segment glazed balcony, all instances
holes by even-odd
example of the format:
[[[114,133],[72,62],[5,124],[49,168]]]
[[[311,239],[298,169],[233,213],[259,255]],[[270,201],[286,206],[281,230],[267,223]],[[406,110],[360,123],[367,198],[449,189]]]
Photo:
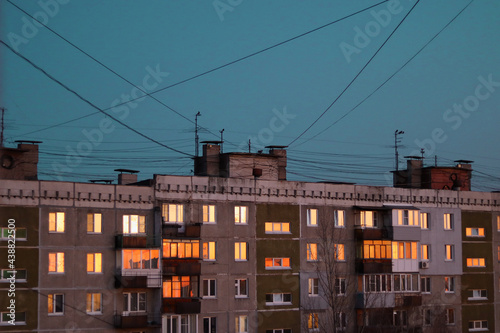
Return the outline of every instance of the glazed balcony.
[[[121,234],[115,236],[115,248],[119,249],[126,248],[157,248],[161,246],[161,239],[160,235],[131,234]]]

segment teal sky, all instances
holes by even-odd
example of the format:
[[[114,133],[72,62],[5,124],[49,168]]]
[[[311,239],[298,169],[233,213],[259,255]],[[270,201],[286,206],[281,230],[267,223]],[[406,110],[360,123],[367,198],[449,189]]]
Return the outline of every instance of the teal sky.
[[[500,47],[498,41],[500,29],[500,2],[493,0],[475,0],[425,48],[420,50],[468,4],[471,0],[412,1],[402,0],[387,2],[272,49],[152,95],[164,105],[148,97],[107,111],[115,118],[156,141],[183,153],[170,150],[135,133],[102,114],[57,84],[4,46],[0,45],[1,74],[0,105],[6,108],[6,146],[20,139],[42,141],[40,159],[40,178],[76,181],[115,178],[114,168],[140,169],[140,179],[150,178],[153,173],[191,174],[194,149],[194,117],[199,110],[200,140],[218,140],[220,130],[224,129],[224,152],[245,150],[251,137],[253,153],[267,145],[291,145],[289,149],[289,180],[323,180],[346,181],[361,184],[388,185],[386,173],[394,168],[394,131],[403,130],[400,165],[404,167],[403,156],[418,153],[422,145],[426,150],[426,165],[433,164],[435,154],[440,165],[452,165],[454,159],[474,160],[473,188],[485,191],[500,190],[500,130]],[[122,76],[150,93],[251,54],[374,5],[381,1],[222,0],[218,1],[43,0],[39,1],[10,0],[71,42]],[[107,109],[138,90],[43,27],[33,25],[33,19],[5,0],[0,0],[0,35],[2,40],[58,80],[101,109]],[[415,4],[414,9],[352,84],[315,125],[296,141],[298,136],[325,111],[373,56]],[[416,55],[408,64],[355,110],[351,110]],[[86,118],[58,125],[94,113]]]

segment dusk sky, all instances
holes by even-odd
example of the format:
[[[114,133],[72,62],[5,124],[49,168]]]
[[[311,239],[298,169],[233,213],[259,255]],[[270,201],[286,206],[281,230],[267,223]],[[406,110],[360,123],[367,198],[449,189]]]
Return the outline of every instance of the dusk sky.
[[[248,139],[253,153],[268,145],[288,145],[288,179],[314,181],[329,180],[388,186],[388,172],[394,169],[394,132],[401,129],[400,168],[406,168],[403,156],[420,154],[420,148],[425,148],[425,165],[433,165],[436,157],[439,165],[453,165],[454,159],[474,160],[473,189],[484,191],[500,190],[500,114],[498,110],[500,103],[500,2],[496,0],[381,1],[365,0],[271,1],[249,0],[191,1],[0,0],[0,37],[10,48],[0,44],[0,106],[5,107],[5,146],[15,147],[15,139],[44,141],[40,146],[39,178],[48,180],[87,181],[91,179],[116,179],[116,167],[140,170],[139,179],[149,179],[154,174],[190,175],[193,168],[195,114],[199,111],[200,141],[220,139],[220,130],[224,129],[224,152],[248,150]],[[153,95],[124,104],[134,96],[144,96],[140,89]],[[52,79],[23,59],[20,54],[47,73]],[[29,15],[45,23],[53,32],[43,27]]]

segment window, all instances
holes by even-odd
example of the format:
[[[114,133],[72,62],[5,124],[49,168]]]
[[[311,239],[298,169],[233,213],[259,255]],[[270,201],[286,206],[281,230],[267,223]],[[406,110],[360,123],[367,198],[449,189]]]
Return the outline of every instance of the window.
[[[27,270],[25,269],[17,269],[13,270],[9,269],[1,269],[1,273],[0,280],[2,282],[6,282],[14,276],[16,282],[25,282],[27,279]]]
[[[360,226],[370,228],[377,227],[378,221],[378,212],[372,211],[361,211],[360,216]]]
[[[247,224],[247,207],[245,206],[235,206],[234,210],[235,216],[235,224]]]
[[[316,209],[307,209],[307,225],[310,226],[318,226],[318,210]]]
[[[1,231],[0,240],[8,240],[9,236],[14,237],[16,241],[21,240],[26,240],[27,238],[27,229],[25,228],[18,228],[12,229],[5,227],[0,229],[2,230]]]
[[[292,333],[292,330],[290,329],[273,329],[269,330],[266,330],[266,333]]]
[[[363,247],[362,252],[363,250],[362,258],[367,259],[392,259],[391,241],[373,240],[363,240]]]
[[[245,315],[240,315],[235,317],[235,332],[238,333],[247,333],[248,331],[248,317]]]
[[[64,259],[64,253],[60,252],[56,252],[58,253],[49,253],[49,272],[56,273],[64,273],[65,266]]]
[[[471,289],[473,290],[469,290],[469,294],[468,299],[470,300],[474,300],[487,299],[487,290],[485,289]]]
[[[397,210],[398,221],[398,225],[411,226],[419,226],[419,217],[420,215],[418,210]]]
[[[466,236],[469,237],[484,237],[485,235],[484,228],[466,228]]]
[[[102,254],[100,253],[88,253],[87,256],[87,272],[92,273],[101,273],[102,271]]]
[[[431,278],[429,277],[421,277],[421,292],[424,293],[430,293],[431,291]]]
[[[102,214],[98,213],[91,213],[87,214],[87,232],[90,233],[101,233],[102,231]]]
[[[202,219],[203,223],[214,223],[216,222],[215,213],[215,205],[203,205],[203,215]]]
[[[447,230],[453,230],[454,226],[454,222],[453,215],[454,214],[446,213],[444,215],[444,229]]]
[[[102,294],[100,293],[87,293],[86,304],[86,312],[89,314],[98,314],[102,313]]]
[[[291,293],[272,293],[270,294],[266,294],[266,305],[276,305],[287,304],[291,304],[292,300],[292,296]]]
[[[159,250],[139,249],[135,249],[133,250],[122,250],[123,263],[122,264],[123,269],[158,269],[159,255]]]
[[[450,308],[446,309],[446,324],[449,325],[454,325],[455,323],[455,312],[453,308]]]
[[[344,278],[336,278],[335,281],[335,291],[336,295],[341,296],[346,294],[346,279]]]
[[[445,246],[445,261],[450,261],[454,260],[454,245],[450,245],[448,244],[446,245]]]
[[[123,234],[142,234],[146,233],[146,229],[145,216],[133,215],[123,215]]]
[[[366,293],[393,292],[392,283],[392,276],[389,274],[378,274],[374,275],[364,275],[364,290]],[[398,292],[400,288],[398,284]],[[399,284],[400,279],[397,279]]]
[[[63,314],[64,306],[64,295],[62,294],[48,294],[48,313],[51,314]]]
[[[344,248],[344,244],[334,244],[334,248],[335,260],[340,261],[345,261],[345,255]]]
[[[499,263],[500,261],[500,246],[498,246],[497,249],[497,259]]]
[[[235,242],[235,261],[246,261],[248,260],[247,253],[247,242]]]
[[[337,329],[337,331],[342,331],[346,329],[347,324],[346,313],[344,312],[336,312],[335,315],[335,326]]]
[[[290,258],[265,258],[265,265],[266,269],[290,269]]]
[[[318,247],[317,243],[308,243],[307,246],[307,261],[317,261],[318,259]]]
[[[206,298],[215,298],[216,296],[216,280],[214,279],[204,279],[203,282],[203,297]]]
[[[421,245],[421,259],[424,260],[430,260],[430,245]]]
[[[423,229],[430,229],[430,214],[428,213],[420,213],[421,227]]]
[[[217,331],[216,327],[217,327],[216,321],[216,317],[206,317],[204,318],[203,319],[203,333],[216,333]]]
[[[309,313],[308,318],[308,327],[309,331],[315,331],[319,330],[319,317],[318,313]]]
[[[455,291],[455,278],[453,277],[445,277],[445,292],[448,293],[454,293]]]
[[[487,330],[488,328],[488,322],[485,320],[478,320],[474,321],[469,321],[469,331],[478,331]]]
[[[163,298],[189,298],[198,297],[198,276],[172,276],[170,277],[166,277],[163,283]]]
[[[319,279],[317,278],[309,278],[308,281],[308,295],[311,296],[318,296],[319,294]]]
[[[167,223],[180,223],[184,222],[184,205],[180,204],[163,204],[162,207],[162,211],[163,221]]]
[[[467,258],[467,267],[485,267],[485,259],[483,258]]]
[[[144,312],[146,311],[147,297],[145,292],[132,292],[130,293],[123,293],[123,312]]]
[[[265,233],[268,234],[289,234],[290,232],[290,223],[288,222],[266,222],[265,225]]]
[[[337,227],[345,227],[345,211],[343,210],[335,210],[334,213],[334,226]]]
[[[418,274],[395,274],[393,275],[394,281],[394,285],[393,285],[395,293],[396,292],[415,291],[419,291],[419,285]]]
[[[14,324],[16,326],[21,325],[25,325],[26,323],[26,313],[24,312],[15,312],[15,314],[11,314],[10,312],[1,312],[0,321],[0,326],[10,325]]]
[[[200,247],[199,240],[181,240],[163,239],[163,257],[166,258],[195,258],[195,259],[200,257]]]
[[[417,243],[415,242],[393,242],[392,244],[392,248],[393,252],[392,255],[393,259],[417,259]]]
[[[248,280],[246,279],[236,279],[235,282],[235,297],[238,298],[247,298],[248,296]]]
[[[430,326],[431,324],[431,309],[423,309],[423,325],[426,326]]]
[[[63,212],[53,212],[49,213],[49,232],[60,233],[64,233],[65,229],[65,213]]]
[[[203,249],[202,247],[203,252],[202,259],[206,261],[215,261],[216,259],[216,242],[203,242]]]
[[[393,312],[393,322],[394,326],[401,327],[406,327],[407,325],[407,312],[404,310],[397,310]]]
[[[498,216],[497,217],[497,231],[500,231],[500,215]]]

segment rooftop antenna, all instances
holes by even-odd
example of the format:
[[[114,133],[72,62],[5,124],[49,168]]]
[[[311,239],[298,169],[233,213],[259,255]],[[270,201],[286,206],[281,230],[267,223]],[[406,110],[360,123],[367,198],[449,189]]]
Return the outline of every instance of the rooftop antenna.
[[[248,152],[251,153],[251,139],[249,139],[248,144]]]
[[[202,113],[198,112],[197,113],[195,116],[195,156],[198,157],[199,155],[199,144],[198,127],[198,117],[202,115],[200,114]]]
[[[0,108],[1,112],[1,123],[0,140],[0,147],[4,147],[4,114],[6,109],[3,107]]]
[[[422,161],[424,160],[425,149],[423,148],[422,147],[420,151],[421,155]]]
[[[221,148],[220,152],[223,153],[223,135],[224,129],[223,129],[219,131],[221,135],[221,140],[220,138],[221,144]]]
[[[396,171],[400,170],[399,169],[399,160],[398,145],[401,141],[398,136],[404,134],[404,131],[396,130],[394,134],[395,136],[395,161]]]

